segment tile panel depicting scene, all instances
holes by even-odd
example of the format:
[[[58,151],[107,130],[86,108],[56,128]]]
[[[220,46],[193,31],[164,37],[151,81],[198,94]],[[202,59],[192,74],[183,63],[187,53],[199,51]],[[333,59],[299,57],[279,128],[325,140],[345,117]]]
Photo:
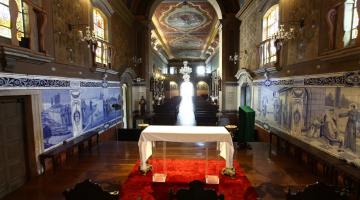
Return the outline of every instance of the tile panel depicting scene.
[[[257,121],[267,124],[328,153],[336,157],[360,167],[360,89],[356,84],[355,87],[349,87],[352,85],[336,86],[331,86],[329,83],[324,86],[320,85],[306,86],[299,87],[292,85],[287,86],[274,84],[266,86],[264,85],[254,87],[254,94],[253,105],[256,112],[256,117]]]

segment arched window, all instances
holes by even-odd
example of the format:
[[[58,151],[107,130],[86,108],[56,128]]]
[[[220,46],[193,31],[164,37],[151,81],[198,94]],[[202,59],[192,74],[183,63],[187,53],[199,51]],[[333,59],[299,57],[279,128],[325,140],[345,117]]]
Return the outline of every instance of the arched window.
[[[344,20],[344,46],[348,46],[351,42],[352,41],[357,38],[358,34],[359,17],[358,15],[357,8],[358,0],[347,0],[345,1]]]
[[[265,14],[263,18],[263,24],[262,39],[263,41],[261,45],[262,50],[261,53],[261,65],[264,65],[276,61],[276,48],[274,44],[274,39],[270,38],[279,30],[279,4],[272,6]]]
[[[0,36],[2,37],[11,38],[11,17],[9,7],[9,0],[0,0]]]
[[[95,35],[98,40],[97,48],[96,53],[96,62],[102,64],[106,65],[109,64],[109,60],[108,43],[108,38],[107,31],[108,33],[107,21],[106,17],[99,9],[95,8],[93,10],[93,27]]]

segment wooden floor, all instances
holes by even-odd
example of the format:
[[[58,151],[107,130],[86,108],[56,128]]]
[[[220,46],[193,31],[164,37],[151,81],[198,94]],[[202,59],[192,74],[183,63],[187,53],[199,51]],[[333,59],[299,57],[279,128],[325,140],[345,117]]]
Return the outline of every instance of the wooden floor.
[[[86,153],[79,158],[75,158],[69,161],[55,172],[51,172],[33,179],[20,189],[4,198],[4,200],[54,200],[63,199],[62,192],[67,188],[71,187],[85,179],[91,179],[103,185],[104,189],[111,190],[117,190],[119,186],[123,183],[139,157],[137,142],[128,142],[106,141],[95,147],[91,153]],[[261,199],[284,199],[285,192],[289,186],[302,186],[316,181],[316,178],[306,169],[303,166],[291,161],[289,157],[273,156],[270,160],[268,157],[268,145],[264,143],[251,143],[253,150],[247,150],[236,151],[235,158],[246,172],[248,178],[256,189]],[[167,145],[167,156],[177,158],[205,158],[205,151],[206,144],[195,144],[171,143]],[[209,156],[215,157],[214,145],[208,145],[210,151]]]

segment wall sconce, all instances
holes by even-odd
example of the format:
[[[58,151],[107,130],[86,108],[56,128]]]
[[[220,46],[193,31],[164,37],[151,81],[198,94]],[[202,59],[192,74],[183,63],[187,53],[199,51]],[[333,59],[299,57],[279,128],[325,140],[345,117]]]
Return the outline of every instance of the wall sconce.
[[[239,60],[239,54],[238,56],[237,52],[235,52],[234,55],[230,55],[229,57],[229,61],[233,62],[235,66]]]
[[[137,56],[133,56],[131,59],[132,62],[134,66],[135,67],[140,64],[142,63],[142,58],[138,58]]]
[[[139,77],[138,77],[132,81],[135,81],[133,82],[139,83],[145,80]]]
[[[241,54],[247,55],[247,50],[243,50],[245,51],[241,51],[240,50],[240,55],[239,55],[236,51],[234,54],[235,55],[230,55],[229,57],[229,61],[233,62],[235,66],[239,60],[240,62],[240,60],[244,57],[240,56]]]
[[[79,34],[80,40],[84,42],[85,40],[88,44],[88,47],[90,47],[90,44],[96,44],[97,40],[96,35],[95,37],[95,33],[92,29],[91,31],[89,26],[86,26],[85,34],[85,36],[81,30],[79,30]]]
[[[68,28],[70,32],[71,31],[75,28],[78,27],[76,28],[80,29],[80,27],[85,27],[85,35],[82,30],[78,30],[78,35],[81,41],[83,42],[87,42],[88,44],[88,48],[90,48],[91,44],[95,44],[97,43],[97,39],[94,31],[89,28],[91,27],[86,24],[68,24]]]

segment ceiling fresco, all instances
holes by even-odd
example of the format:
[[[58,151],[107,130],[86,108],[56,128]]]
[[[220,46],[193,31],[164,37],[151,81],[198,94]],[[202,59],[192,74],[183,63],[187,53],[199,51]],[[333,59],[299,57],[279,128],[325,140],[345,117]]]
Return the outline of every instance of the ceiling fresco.
[[[168,56],[169,58],[178,59],[206,59],[207,56],[206,51],[213,41],[213,34],[219,21],[213,6],[205,0],[189,0],[185,2],[180,0],[164,0],[157,8],[152,18],[153,23],[163,42],[166,47]]]

